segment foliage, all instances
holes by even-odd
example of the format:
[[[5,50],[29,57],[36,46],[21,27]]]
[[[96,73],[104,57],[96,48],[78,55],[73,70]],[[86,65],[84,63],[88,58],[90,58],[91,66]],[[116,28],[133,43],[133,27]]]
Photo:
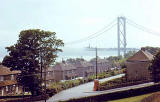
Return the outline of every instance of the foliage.
[[[147,47],[142,47],[142,49],[144,49],[149,52],[153,55],[155,55],[159,50],[160,52],[160,48],[159,47],[155,47],[145,46]]]
[[[107,58],[107,60],[112,61],[117,61],[123,58],[121,57],[123,56],[111,56]]]
[[[137,52],[135,51],[128,51],[125,55],[124,53],[124,58],[128,58],[132,56]]]
[[[50,87],[49,86],[49,90],[54,90],[54,94],[55,94],[63,90],[77,86],[85,83],[93,81],[96,77],[95,75],[90,75],[92,76],[88,76],[88,78],[83,79],[69,80],[68,80],[64,82],[56,82],[52,83]],[[111,71],[102,73],[98,73],[97,77],[99,78],[97,79],[101,79],[105,78],[110,77],[113,72],[115,75],[122,73],[123,73],[123,70],[117,71],[119,70],[114,70],[116,71]]]
[[[18,83],[22,85],[26,88],[27,88],[31,91],[32,95],[38,95],[42,93],[41,86],[42,81],[40,78],[40,62],[41,62],[40,58],[42,59],[43,65],[43,70],[45,70],[45,68],[54,62],[57,56],[57,53],[61,51],[62,51],[59,47],[63,46],[63,44],[62,40],[56,38],[55,34],[57,34],[55,32],[45,31],[37,29],[32,29],[28,30],[25,30],[20,32],[19,39],[16,44],[13,45],[9,47],[6,47],[9,53],[9,55],[4,58],[2,63],[3,65],[8,67],[12,69],[10,70],[20,70],[21,72],[21,73],[17,78]]]
[[[154,60],[153,58],[151,65],[149,67],[150,71],[151,69],[151,74],[154,82],[159,82],[160,80],[160,51],[154,56]]]
[[[144,80],[136,80],[132,81],[134,80],[127,81],[125,75],[124,77],[118,78],[111,80],[103,82],[101,82],[99,86],[100,86],[99,89],[100,91],[101,89],[101,91],[110,89],[123,87],[128,86],[140,84],[150,82],[151,80],[150,79]]]
[[[148,86],[141,88],[135,88],[127,90],[118,90],[114,92],[112,92],[106,91],[101,94],[98,95],[86,96],[74,99],[68,99],[70,100],[62,101],[63,102],[107,102],[113,100],[125,98],[131,97],[135,96],[142,95],[155,92],[160,90],[160,86],[158,85],[150,85],[152,86]],[[150,102],[149,99],[148,101],[144,101],[146,102]],[[130,102],[129,100],[125,102]],[[155,102],[160,102],[156,100]],[[118,102],[118,101],[114,101],[114,102]],[[120,101],[120,102],[124,102],[122,101]]]

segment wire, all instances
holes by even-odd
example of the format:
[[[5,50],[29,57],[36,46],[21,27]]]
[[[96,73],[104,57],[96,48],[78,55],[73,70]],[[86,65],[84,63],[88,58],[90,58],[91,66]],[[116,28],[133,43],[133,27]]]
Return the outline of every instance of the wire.
[[[99,33],[101,34],[101,32],[106,32],[106,30],[104,29],[106,29],[112,25],[115,21],[115,18],[113,21],[106,26],[94,33],[93,34],[81,39],[74,41],[70,41],[72,42],[65,43],[66,45],[73,44],[81,43],[90,39],[96,38],[94,37],[100,34]]]
[[[105,30],[97,35],[89,39],[89,40],[99,36],[113,28],[117,23],[114,24],[109,28]]]
[[[131,20],[127,18],[127,23],[132,26],[145,32],[149,33],[153,35],[160,36],[160,33],[158,32],[156,32],[148,28],[138,24]]]

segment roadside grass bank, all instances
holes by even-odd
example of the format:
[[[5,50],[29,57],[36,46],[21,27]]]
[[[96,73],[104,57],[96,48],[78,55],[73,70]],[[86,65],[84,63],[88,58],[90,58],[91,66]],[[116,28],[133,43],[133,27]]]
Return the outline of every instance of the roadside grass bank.
[[[127,81],[125,75],[124,77],[118,78],[111,80],[103,82],[100,82],[99,89],[101,91],[107,90],[110,89],[123,87],[130,86],[134,85],[141,84],[153,81],[151,79],[137,80],[131,81]]]
[[[109,101],[105,101],[108,102],[160,102],[160,92],[156,92],[154,93],[146,94],[138,96],[126,98],[117,100]]]
[[[146,94],[138,96],[131,97],[117,100],[109,101],[105,101],[108,102],[141,102],[141,101],[149,96],[150,96],[154,93],[148,93],[150,94]],[[149,102],[151,101],[147,101],[145,102]]]
[[[127,98],[131,97],[136,96],[147,94],[155,92],[160,91],[160,85],[158,84],[154,84],[156,85],[153,85],[141,88],[132,89],[123,91],[119,91],[110,93],[105,93],[98,95],[91,96],[78,98],[76,99],[71,99],[64,101],[60,101],[63,102],[106,102],[108,101],[120,99]],[[147,101],[145,102],[149,102],[151,101]],[[130,102],[129,100],[128,102]]]

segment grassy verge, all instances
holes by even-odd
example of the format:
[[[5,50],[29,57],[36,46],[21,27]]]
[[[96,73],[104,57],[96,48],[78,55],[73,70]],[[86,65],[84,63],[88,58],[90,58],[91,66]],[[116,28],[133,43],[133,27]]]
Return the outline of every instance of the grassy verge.
[[[151,79],[137,80],[131,81],[127,81],[125,77],[120,77],[122,78],[118,78],[111,80],[103,82],[100,83],[99,88],[100,91],[111,89],[116,88],[124,87],[134,85],[140,84],[144,83],[151,82]]]
[[[138,96],[126,98],[117,100],[109,101],[105,101],[108,102],[140,102],[147,97],[152,95],[154,93],[149,93],[151,94],[146,94]]]

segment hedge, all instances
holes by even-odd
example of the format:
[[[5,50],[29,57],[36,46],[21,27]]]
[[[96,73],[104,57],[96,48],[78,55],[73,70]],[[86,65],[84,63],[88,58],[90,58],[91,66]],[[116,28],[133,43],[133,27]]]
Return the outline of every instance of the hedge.
[[[125,91],[121,91],[110,93],[98,95],[92,96],[84,97],[77,99],[72,99],[64,101],[60,101],[63,102],[102,102],[106,101],[119,99],[126,98],[130,97],[135,96],[141,95],[154,92],[160,91],[160,85],[158,84],[159,85],[154,85],[142,88],[132,89]]]

